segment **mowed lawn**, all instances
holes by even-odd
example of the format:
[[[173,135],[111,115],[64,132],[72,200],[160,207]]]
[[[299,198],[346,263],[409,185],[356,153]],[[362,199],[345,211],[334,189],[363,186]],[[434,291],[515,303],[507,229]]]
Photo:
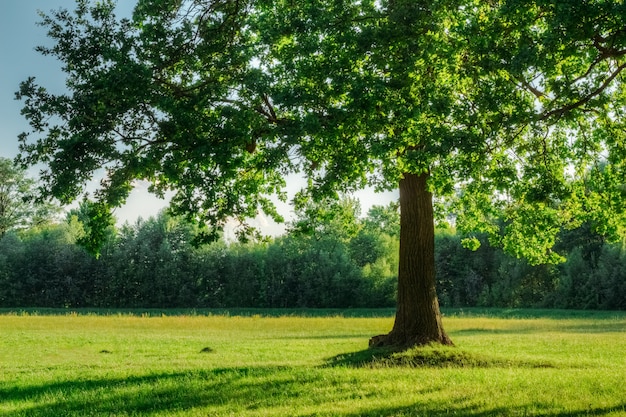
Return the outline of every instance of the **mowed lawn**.
[[[131,315],[45,315],[1,313],[0,318],[0,416],[417,416],[626,416],[626,313],[566,313],[538,312],[526,315],[522,318],[480,313],[445,315],[444,324],[457,347],[451,348],[424,348],[400,354],[366,349],[369,337],[389,331],[393,317],[343,317],[184,315],[167,316]]]

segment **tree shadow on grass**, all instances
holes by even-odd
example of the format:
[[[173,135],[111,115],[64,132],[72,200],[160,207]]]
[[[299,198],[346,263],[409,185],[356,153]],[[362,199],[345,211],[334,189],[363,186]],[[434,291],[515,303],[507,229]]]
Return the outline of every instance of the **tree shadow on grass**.
[[[315,380],[296,380],[289,377],[289,368],[277,367],[259,367],[257,368],[224,368],[208,370],[173,373],[157,373],[138,376],[77,380],[73,380],[20,387],[0,388],[0,399],[7,404],[14,403],[18,405],[16,410],[0,412],[1,417],[25,416],[34,417],[73,416],[150,415],[167,413],[182,412],[200,407],[210,407],[249,408],[269,406],[280,396],[298,396],[298,390]]]
[[[352,386],[342,389],[332,389],[326,392],[320,387],[329,385],[324,371],[318,369],[282,367],[241,367],[166,373],[155,373],[138,376],[75,380],[37,384],[22,387],[0,388],[0,398],[6,411],[9,404],[17,404],[16,410],[0,412],[0,417],[19,416],[37,417],[74,416],[105,416],[120,415],[148,416],[173,414],[216,415],[238,415],[242,414],[269,415],[284,413],[286,407],[292,409],[294,416],[306,416],[299,408],[307,406],[317,410],[309,416],[366,417],[391,416],[434,416],[463,415],[477,417],[521,415],[538,415],[550,417],[603,416],[613,412],[626,412],[626,402],[610,407],[554,412],[554,404],[532,404],[516,407],[488,407],[469,397],[434,400],[425,390],[417,403],[402,406],[383,406],[378,401],[368,404],[368,399],[376,399],[376,391],[357,404],[359,410],[333,411],[329,406],[337,402],[350,401],[355,398]],[[373,361],[379,361],[384,355],[382,350],[368,349],[338,360],[336,366],[345,366],[349,363],[365,366]]]
[[[370,348],[361,351],[338,355],[327,360],[325,365],[330,367],[341,366],[360,368],[385,368],[398,367],[421,368],[479,368],[502,367],[533,368],[557,368],[555,364],[545,361],[526,361],[494,357],[467,352],[455,347],[435,346],[425,346],[402,350],[396,350],[388,348]]]

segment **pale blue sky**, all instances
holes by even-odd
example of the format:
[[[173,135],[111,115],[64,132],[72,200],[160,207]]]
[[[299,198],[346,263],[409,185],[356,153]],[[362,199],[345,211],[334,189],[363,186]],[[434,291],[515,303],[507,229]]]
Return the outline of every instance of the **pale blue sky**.
[[[36,24],[41,20],[38,14],[38,10],[47,12],[61,8],[75,9],[75,0],[2,0],[2,6],[0,14],[0,156],[13,158],[18,152],[17,135],[28,128],[26,121],[20,114],[21,104],[14,100],[14,94],[17,90],[20,82],[31,76],[35,76],[41,84],[53,91],[62,91],[64,84],[64,75],[60,70],[60,64],[51,57],[43,57],[34,50],[36,46],[50,43],[46,36],[46,29]],[[130,14],[135,1],[126,1],[120,0],[118,4],[118,14]]]
[[[2,0],[2,7],[0,13],[0,157],[14,158],[18,152],[18,143],[17,136],[22,132],[28,130],[28,124],[20,114],[21,103],[14,99],[14,94],[18,89],[20,82],[31,76],[36,77],[39,83],[52,92],[58,93],[63,91],[65,78],[59,64],[54,58],[41,56],[33,49],[39,45],[49,45],[50,41],[46,38],[46,29],[36,24],[41,20],[38,14],[38,10],[45,12],[62,8],[73,10],[75,6],[75,0]],[[165,206],[165,202],[148,194],[143,185],[139,184],[139,189],[132,193],[126,206],[117,210],[115,214],[120,222],[128,221],[133,222],[139,216],[146,218],[157,213],[159,209]],[[397,197],[397,193],[376,194],[367,190],[357,194],[361,201],[364,215],[372,204],[384,205]],[[130,16],[135,0],[118,0],[117,16]],[[289,218],[289,208],[281,205],[280,212]],[[37,169],[29,172],[34,178],[37,174]],[[260,225],[273,228],[260,219]],[[276,232],[268,229],[269,233]]]
[[[18,151],[17,142],[17,135],[28,127],[19,113],[20,103],[14,100],[14,93],[18,89],[19,83],[30,75],[34,75],[47,83],[62,84],[62,76],[59,71],[53,70],[58,67],[52,60],[39,56],[34,50],[35,46],[45,42],[45,30],[35,24],[38,20],[37,8],[49,8],[54,3],[49,0],[4,0],[0,17],[0,148],[0,156],[7,157],[14,157]],[[71,1],[58,0],[63,3],[72,5]]]

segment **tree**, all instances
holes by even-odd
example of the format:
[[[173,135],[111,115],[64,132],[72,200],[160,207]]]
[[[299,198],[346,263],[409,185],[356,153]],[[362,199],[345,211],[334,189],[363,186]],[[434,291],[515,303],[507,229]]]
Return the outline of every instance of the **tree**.
[[[358,200],[349,197],[345,197],[338,200],[329,199],[325,199],[321,201],[313,202],[306,198],[298,204],[296,204],[295,219],[289,226],[289,233],[295,235],[306,235],[318,240],[325,236],[331,236],[339,241],[348,242],[358,234],[360,227],[358,220],[360,213],[360,205]]]
[[[193,272],[195,262],[191,243],[193,231],[189,225],[162,212],[146,220],[140,219],[133,225],[124,225],[118,235],[113,248],[108,255],[105,253],[101,259],[109,271],[107,285],[110,295],[107,301],[109,305],[120,307],[168,308],[195,307],[194,288],[196,278]]]
[[[24,227],[28,225],[36,225],[48,221],[53,217],[57,210],[53,205],[44,203],[38,203],[34,201],[35,191],[35,181],[25,175],[25,171],[17,166],[9,159],[0,157],[0,237],[4,236],[6,232],[12,229]]]
[[[67,74],[67,93],[51,94],[31,78],[21,84],[17,97],[24,101],[23,113],[31,124],[31,133],[21,135],[21,161],[26,165],[47,163],[44,179],[50,193],[65,203],[74,200],[94,173],[104,166],[105,176],[95,197],[105,208],[122,204],[136,178],[151,181],[154,193],[176,190],[171,209],[210,226],[209,237],[231,216],[244,220],[262,210],[279,220],[270,196],[283,197],[285,174],[303,172],[310,182],[303,194],[319,200],[370,185],[382,190],[399,187],[401,220],[397,312],[392,332],[373,338],[370,344],[406,346],[434,342],[451,344],[443,328],[435,286],[434,245],[434,206],[454,209],[459,228],[489,233],[491,241],[534,263],[562,260],[552,250],[558,230],[591,220],[613,237],[624,233],[623,186],[625,182],[626,137],[623,114],[626,95],[621,79],[626,63],[626,6],[621,2],[582,1],[574,5],[542,0],[478,2],[466,0],[315,0],[296,2],[281,0],[210,0],[170,1],[139,0],[132,19],[115,19],[112,2],[79,0],[75,14],[62,10],[42,17],[55,44],[38,51],[59,58]],[[602,162],[607,166],[601,171],[593,168]]]
[[[371,207],[363,223],[366,230],[385,234],[392,237],[399,237],[400,231],[400,216],[398,202],[392,202],[385,206],[376,205]]]
[[[68,213],[67,219],[68,225],[76,221],[80,224],[81,231],[76,238],[76,243],[98,258],[105,243],[113,241],[116,233],[115,228],[115,219],[108,205],[102,202],[94,202],[85,198],[78,207],[73,209]]]

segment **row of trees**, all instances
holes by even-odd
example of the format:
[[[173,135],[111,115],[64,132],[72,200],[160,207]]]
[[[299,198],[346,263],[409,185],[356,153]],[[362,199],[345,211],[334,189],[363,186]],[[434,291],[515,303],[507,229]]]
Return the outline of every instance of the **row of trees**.
[[[80,211],[75,211],[65,223],[8,232],[0,241],[0,307],[17,307],[217,308],[221,307],[308,308],[390,307],[395,305],[398,261],[398,215],[396,206],[375,207],[363,218],[358,218],[358,205],[349,199],[320,214],[320,210],[302,211],[285,236],[270,240],[228,244],[222,241],[199,247],[192,245],[197,230],[184,221],[165,214],[116,229],[111,228],[101,256],[96,259],[75,243],[84,233]],[[461,236],[450,227],[439,227],[436,236],[437,283],[442,305],[448,307],[474,306],[626,309],[626,254],[621,246],[606,244],[588,229],[564,233],[559,250],[568,257],[564,264],[532,266],[493,247],[483,237],[481,247],[475,251],[464,248]]]
[[[338,222],[332,222],[324,230],[308,231],[304,221],[294,223],[290,233],[280,238],[246,243],[219,241],[209,245],[194,245],[198,230],[187,222],[164,214],[118,229],[110,228],[100,256],[96,258],[78,244],[85,235],[84,225],[80,220],[88,209],[87,205],[69,214],[67,222],[8,232],[0,241],[0,307],[32,306],[55,307],[152,307],[156,308],[227,307],[380,307],[394,305],[395,263],[393,259],[395,242],[385,234],[374,235],[372,226],[360,221],[340,230]],[[374,251],[364,254],[368,246]]]
[[[579,309],[626,309],[626,254],[623,245],[606,243],[586,227],[576,232],[562,232],[558,251],[566,258],[565,263],[533,265],[522,259],[517,259],[490,245],[487,239],[481,237],[482,245],[475,252],[464,249],[461,236],[449,231],[439,233],[436,240],[437,282],[441,300],[443,306],[533,307]]]

